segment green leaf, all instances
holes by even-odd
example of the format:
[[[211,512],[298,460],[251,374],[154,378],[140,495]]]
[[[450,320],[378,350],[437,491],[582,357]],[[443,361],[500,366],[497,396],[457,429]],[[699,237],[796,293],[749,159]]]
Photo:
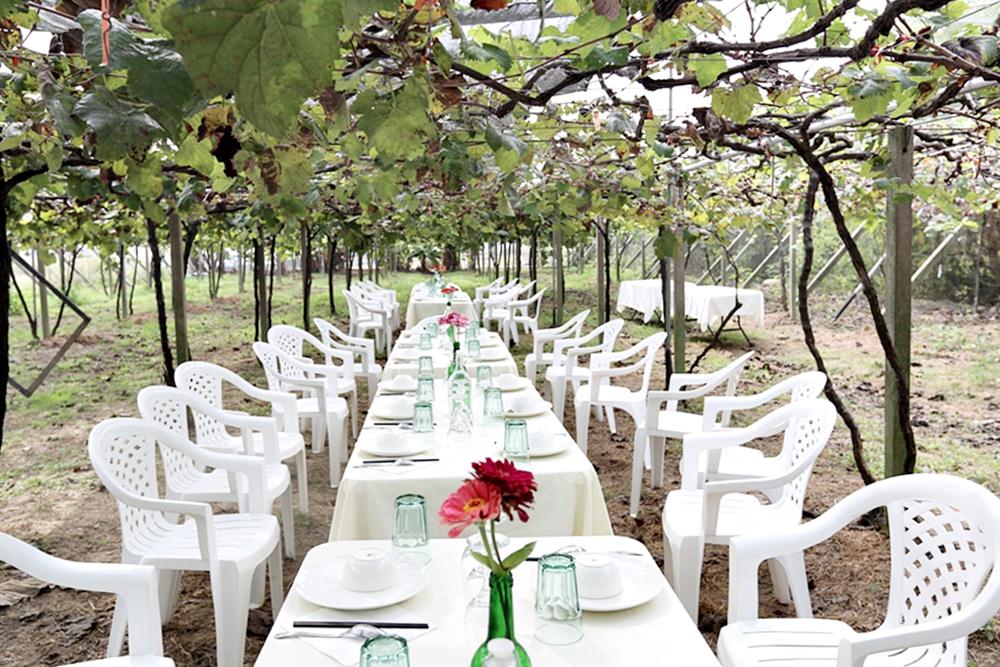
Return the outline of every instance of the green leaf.
[[[357,95],[351,110],[359,116],[357,126],[367,135],[370,147],[376,149],[381,157],[392,159],[423,154],[423,139],[436,135],[436,127],[428,115],[429,93],[426,77],[411,75],[402,88],[380,97],[370,88]]]
[[[502,562],[502,568],[508,571],[512,570],[525,561],[530,555],[536,545],[536,542],[531,542],[504,558]]]
[[[507,149],[515,152],[519,157],[527,152],[528,148],[526,143],[514,135],[506,132],[494,121],[491,118],[486,125],[486,140],[488,145],[496,152],[502,149]]]
[[[606,66],[623,66],[628,62],[629,54],[629,49],[624,47],[605,49],[602,45],[598,44],[591,49],[585,58],[582,59],[580,66],[583,69],[599,69]]]
[[[384,11],[396,11],[399,7],[399,3],[395,0],[343,0],[341,4],[341,9],[343,16],[343,24],[348,27],[359,27],[362,23],[362,18]]]
[[[207,96],[223,95],[235,91],[237,105],[245,117],[258,128],[275,136],[284,136],[294,126],[303,100],[330,84],[332,66],[338,55],[338,33],[342,21],[340,4],[329,0],[176,0],[164,10],[163,19],[199,89]]]
[[[484,554],[470,549],[470,555],[478,562],[489,569],[495,574],[502,576],[505,572],[500,568],[489,557]]]
[[[675,235],[669,232],[663,231],[655,238],[653,246],[657,259],[665,259],[673,256],[677,247],[677,239]]]
[[[211,142],[208,138],[198,141],[196,134],[190,134],[183,141],[174,158],[175,163],[180,166],[188,166],[207,176],[212,176],[218,166],[222,166],[211,153]]]
[[[893,97],[892,92],[893,86],[888,82],[877,78],[867,77],[860,83],[849,86],[847,90],[847,101],[850,105],[857,121],[866,121],[878,115],[885,114]]]
[[[198,101],[194,84],[179,54],[166,46],[164,42],[138,39],[125,25],[113,19],[110,33],[109,68],[113,70],[128,70],[127,90],[129,94],[153,105],[146,111],[172,134]],[[84,30],[84,53],[90,65],[95,68],[100,66],[102,58],[100,13],[96,10],[86,10],[79,15],[78,20]]]
[[[512,59],[509,53],[500,47],[490,44],[479,44],[473,41],[469,40],[462,44],[461,49],[461,53],[467,58],[478,61],[485,62],[493,61],[497,63],[503,72],[508,71],[512,65]]]
[[[761,95],[759,89],[753,84],[734,87],[733,89],[717,88],[712,91],[712,108],[719,116],[727,118],[738,124],[745,123],[752,115],[755,104],[761,101]]]
[[[141,163],[130,160],[127,163],[127,170],[126,181],[130,190],[144,199],[154,199],[162,195],[163,183],[161,175],[161,165],[159,160],[148,159]]]
[[[84,124],[72,115],[77,100],[71,94],[52,85],[43,85],[42,90],[46,108],[51,115],[57,127],[64,136],[70,138],[80,135],[85,129]]]
[[[157,139],[164,135],[163,127],[140,107],[121,100],[105,87],[96,85],[75,105],[74,114],[85,122],[97,139],[97,157],[101,160],[112,160],[131,155],[141,154]]]
[[[690,59],[688,63],[689,67],[695,75],[699,86],[703,88],[709,86],[717,80],[719,75],[726,71],[728,67],[725,58],[720,54],[709,54]]]

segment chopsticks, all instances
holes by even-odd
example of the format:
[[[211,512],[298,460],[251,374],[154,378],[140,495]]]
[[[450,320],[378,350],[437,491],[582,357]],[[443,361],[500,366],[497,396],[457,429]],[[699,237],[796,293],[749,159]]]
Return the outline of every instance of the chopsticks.
[[[405,461],[413,463],[432,462],[437,462],[441,460],[438,458],[392,458],[388,459],[371,459],[362,461],[362,464],[367,465],[373,465],[396,464],[400,461]]]
[[[429,629],[430,625],[426,623],[406,622],[381,622],[361,620],[351,620],[347,621],[294,621],[292,624],[293,628],[351,628],[357,625],[363,624],[385,629]]]

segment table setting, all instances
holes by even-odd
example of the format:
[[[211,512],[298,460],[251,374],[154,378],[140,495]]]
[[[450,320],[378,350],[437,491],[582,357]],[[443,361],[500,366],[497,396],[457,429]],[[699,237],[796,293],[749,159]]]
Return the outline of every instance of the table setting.
[[[256,665],[368,665],[456,667],[504,665],[508,667],[655,664],[715,667],[719,664],[641,542],[618,536],[562,536],[527,539],[505,535],[515,524],[531,527],[537,503],[517,502],[538,492],[531,474],[505,461],[483,460],[476,465],[474,474],[459,485],[437,510],[439,521],[447,526],[453,539],[428,539],[427,503],[397,502],[393,537],[386,540],[347,541],[326,543],[309,551],[258,659]],[[663,663],[664,643],[648,640],[669,633],[671,662]],[[498,480],[508,488],[501,494],[492,482]]]

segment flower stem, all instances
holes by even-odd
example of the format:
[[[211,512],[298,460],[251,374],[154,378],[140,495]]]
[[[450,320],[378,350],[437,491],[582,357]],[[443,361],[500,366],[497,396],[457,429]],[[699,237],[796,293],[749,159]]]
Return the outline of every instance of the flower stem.
[[[485,522],[477,522],[477,526],[480,534],[481,541],[485,555],[493,562],[497,562],[491,552],[491,548],[489,538],[488,538],[485,526]]]
[[[496,562],[500,571],[506,574],[507,570],[503,567],[502,558],[496,538],[496,520],[490,520],[490,532],[494,551],[496,555]]]

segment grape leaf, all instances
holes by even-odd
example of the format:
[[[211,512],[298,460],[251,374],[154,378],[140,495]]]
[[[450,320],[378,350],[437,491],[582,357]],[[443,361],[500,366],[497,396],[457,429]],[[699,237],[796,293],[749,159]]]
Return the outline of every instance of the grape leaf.
[[[342,22],[341,4],[326,0],[175,0],[163,13],[163,23],[170,32],[199,90],[208,97],[235,92],[237,105],[245,117],[258,128],[275,136],[284,136],[294,126],[303,100],[330,84],[331,67],[339,52],[337,34]]]
[[[414,75],[407,79],[404,87],[380,97],[371,87],[357,96],[352,106],[352,112],[358,116],[357,127],[366,133],[370,146],[378,151],[380,156],[391,159],[421,154],[424,150],[420,139],[436,135],[436,127],[428,116],[429,86],[425,77]]]
[[[162,126],[141,108],[118,98],[115,94],[103,86],[95,86],[75,105],[74,114],[86,123],[89,129],[93,131],[97,140],[97,158],[103,160],[112,160],[144,152],[154,140],[162,137],[164,133]]]
[[[151,104],[148,113],[173,135],[197,102],[197,95],[194,84],[179,54],[162,43],[138,38],[123,24],[113,18],[109,39],[109,69],[114,70],[128,70],[127,90],[133,96]],[[77,17],[84,33],[84,54],[92,68],[98,68],[102,62],[101,28],[100,13],[96,10],[86,10]]]
[[[761,95],[759,89],[753,84],[734,87],[733,89],[717,88],[712,91],[712,108],[719,116],[727,118],[738,124],[746,122],[752,115],[755,104],[761,101]]]
[[[500,47],[490,44],[481,44],[468,40],[462,44],[461,48],[462,54],[467,58],[478,61],[485,62],[495,61],[504,72],[508,71],[512,65],[512,59],[509,53]]]
[[[709,86],[717,80],[719,75],[726,71],[727,67],[725,58],[720,54],[708,54],[689,59],[688,65],[695,75],[699,86],[703,88]]]

